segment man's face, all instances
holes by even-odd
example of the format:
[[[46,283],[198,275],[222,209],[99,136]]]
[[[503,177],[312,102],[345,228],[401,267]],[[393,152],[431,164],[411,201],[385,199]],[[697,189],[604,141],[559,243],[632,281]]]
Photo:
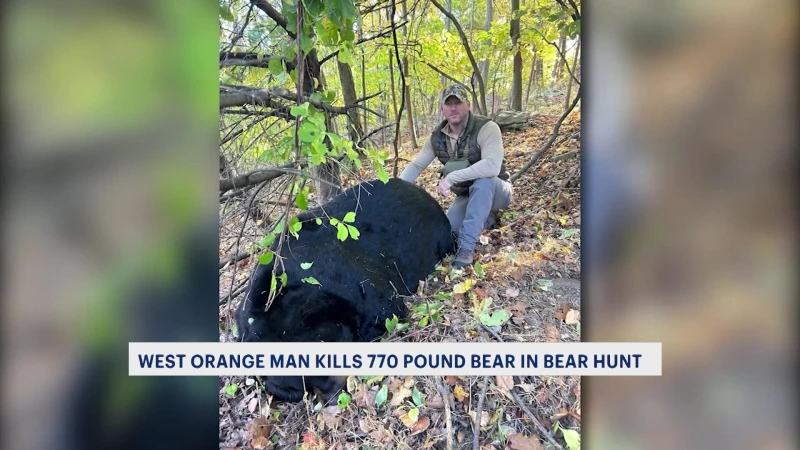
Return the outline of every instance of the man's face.
[[[470,102],[468,101],[463,102],[457,97],[451,94],[442,105],[441,108],[443,115],[451,126],[457,126],[461,124],[465,121],[470,109]]]

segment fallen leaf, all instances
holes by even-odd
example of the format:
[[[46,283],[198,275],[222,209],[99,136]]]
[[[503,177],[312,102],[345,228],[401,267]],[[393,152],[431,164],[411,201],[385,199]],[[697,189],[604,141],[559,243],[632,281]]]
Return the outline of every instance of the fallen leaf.
[[[464,434],[463,431],[458,431],[456,434],[456,438],[459,443],[463,442],[464,438]]]
[[[272,427],[268,422],[267,418],[263,417],[257,417],[247,426],[248,435],[251,440],[257,437],[262,436],[267,438],[271,435]]]
[[[437,409],[443,409],[445,406],[444,400],[441,394],[437,394],[432,398],[430,399],[425,402],[425,406],[430,408]]]
[[[369,433],[369,436],[373,439],[379,442],[387,442],[392,440],[392,436],[384,429],[381,424],[378,428]]]
[[[454,386],[458,384],[459,380],[457,377],[453,376],[446,376],[444,381],[446,385]]]
[[[529,393],[533,391],[535,387],[533,384],[518,384],[520,385],[516,385],[521,388],[524,392]]]
[[[521,316],[526,314],[526,309],[528,305],[526,303],[522,302],[518,302],[507,309],[513,314],[511,315],[517,316]]]
[[[414,436],[415,434],[419,434],[428,429],[431,425],[431,419],[424,416],[422,416],[417,421],[411,429],[411,436]]]
[[[565,323],[569,325],[574,325],[580,322],[580,311],[578,310],[571,310],[566,314]]]
[[[568,415],[569,415],[569,413],[565,408],[561,408],[558,413],[553,414],[550,418],[550,420],[555,421],[560,419]]]
[[[479,238],[480,243],[485,246],[486,245],[488,245],[489,241],[489,240],[488,236],[481,235]]]
[[[545,322],[544,324],[548,343],[549,342],[561,342],[560,334],[556,327],[549,322]]]
[[[520,292],[519,289],[515,288],[507,288],[504,293],[503,296],[507,298],[513,298],[519,296]]]
[[[454,389],[453,393],[457,401],[462,402],[464,402],[467,397],[468,397],[468,393],[459,385],[454,388]]]
[[[267,438],[263,436],[258,436],[250,441],[250,446],[254,449],[258,450],[262,450],[267,449],[272,447],[272,442]]]
[[[488,425],[490,421],[490,416],[488,412],[487,411],[483,411],[481,412],[480,423],[480,427],[484,427]],[[474,411],[469,411],[469,416],[472,420],[473,423],[476,423],[476,412]]]
[[[480,300],[481,300],[487,296],[487,290],[483,287],[476,287],[472,289],[479,301]]]
[[[518,281],[522,279],[524,275],[524,272],[522,267],[518,267],[513,271],[511,272],[510,276],[514,279]]]
[[[546,402],[548,396],[544,389],[541,389],[536,392],[535,398],[537,402],[537,403],[541,404]]]
[[[248,404],[248,411],[251,413],[253,413],[256,409],[258,405],[258,398],[254,398],[250,400]]]
[[[406,399],[412,395],[412,390],[404,386],[399,388],[396,392],[393,393],[392,399],[390,403],[391,406],[398,406],[402,404]]]
[[[542,444],[539,439],[534,436],[525,436],[521,434],[515,433],[507,436],[508,441],[510,450],[544,450],[544,446]]]
[[[496,376],[496,383],[498,387],[506,391],[510,391],[514,387],[513,376]]]

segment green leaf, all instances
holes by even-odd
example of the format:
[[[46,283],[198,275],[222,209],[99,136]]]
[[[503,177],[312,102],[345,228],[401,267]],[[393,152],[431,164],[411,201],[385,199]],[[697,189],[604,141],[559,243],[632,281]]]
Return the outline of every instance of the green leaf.
[[[376,395],[375,400],[375,405],[379,407],[380,407],[384,404],[385,404],[388,398],[388,387],[385,385],[383,385]]]
[[[282,286],[286,286],[287,284],[288,277],[286,273],[282,273],[279,277],[280,281],[282,282]]]
[[[476,276],[480,277],[478,278],[483,278],[484,276],[484,271],[482,266],[480,263],[476,262],[473,266]]]
[[[347,225],[347,227],[350,237],[355,240],[358,240],[360,233],[356,228],[350,225]]]
[[[315,221],[317,225],[321,225],[322,224],[322,220],[320,218],[316,218]]]
[[[490,315],[486,312],[482,312],[479,317],[482,324],[486,326],[493,327],[500,326],[504,323],[508,321],[510,316],[507,310],[502,309],[496,311]]]
[[[314,285],[322,285],[313,277],[307,277],[300,280],[303,282]]]
[[[235,395],[239,387],[238,384],[229,384],[225,386],[225,393],[230,397],[235,397]]]
[[[418,323],[418,324],[420,327],[424,327],[428,324],[429,318],[429,316],[425,315]]]
[[[341,409],[345,409],[351,402],[351,397],[348,393],[344,392],[342,392],[338,397],[338,407]]]
[[[385,183],[387,183],[389,179],[388,174],[383,167],[384,166],[377,166],[378,176],[381,181]]]
[[[581,437],[579,433],[575,430],[562,428],[561,430],[565,441],[567,445],[570,450],[579,450],[581,443]]]
[[[268,67],[270,71],[272,74],[277,75],[283,72],[283,68],[281,60],[275,57],[271,57],[269,60]]]
[[[305,143],[309,143],[318,140],[320,136],[319,129],[316,125],[308,121],[304,121],[300,127],[298,131],[298,135],[301,141]]]
[[[573,228],[575,229],[570,229],[564,230],[560,236],[559,235],[559,239],[564,239],[569,237],[579,232],[581,230],[577,228]]]
[[[274,242],[276,237],[276,233],[270,233],[265,236],[259,241],[258,245],[264,248],[269,248]]]
[[[302,228],[302,222],[299,221],[298,217],[294,217],[290,220],[289,225],[289,230],[294,233],[295,233],[299,232]]]
[[[220,5],[219,8],[219,16],[227,21],[231,22],[235,20],[235,18],[231,10],[229,5]]]
[[[385,325],[387,330],[390,334],[393,333],[399,321],[399,318],[395,315],[394,315],[390,318],[385,319]]]
[[[271,279],[271,291],[273,291],[273,292],[277,290],[277,279],[273,272]]]
[[[307,270],[312,267],[313,263],[301,263],[301,267],[303,270]]]
[[[329,221],[331,225],[336,226],[340,223],[338,219],[334,218],[330,218],[330,221]]]
[[[537,279],[536,282],[536,287],[544,291],[548,291],[550,287],[552,287],[553,282],[551,281],[553,280],[543,279]]]
[[[239,338],[239,334],[238,327],[235,323],[233,325],[232,323],[231,330],[232,334],[235,338]]]
[[[307,102],[301,105],[293,106],[290,110],[291,115],[295,117],[299,117],[297,116],[303,117],[308,116],[309,112],[309,103]]]
[[[448,300],[452,299],[452,294],[448,292],[449,293],[438,293],[434,295],[433,296],[434,299],[441,300]]]
[[[415,422],[418,420],[419,414],[419,409],[415,407],[409,410],[408,415],[409,419],[410,419]]]
[[[252,325],[255,319],[253,317],[249,317],[248,320],[248,324],[251,325]]]
[[[302,210],[307,210],[308,204],[308,202],[306,194],[304,191],[299,191],[301,192],[298,192],[295,199],[295,203],[298,208]]]
[[[346,240],[346,239],[348,235],[348,229],[344,224],[340,223],[338,224],[337,225],[337,238],[342,241]]]
[[[423,397],[420,391],[415,386],[412,392],[412,399],[415,405],[419,406],[420,408],[423,404]]]
[[[353,223],[355,220],[356,215],[355,212],[348,212],[344,217],[344,222],[351,223]]]
[[[265,253],[261,255],[260,255],[258,260],[259,264],[264,265],[270,264],[273,261],[274,255],[273,251],[269,251]]]

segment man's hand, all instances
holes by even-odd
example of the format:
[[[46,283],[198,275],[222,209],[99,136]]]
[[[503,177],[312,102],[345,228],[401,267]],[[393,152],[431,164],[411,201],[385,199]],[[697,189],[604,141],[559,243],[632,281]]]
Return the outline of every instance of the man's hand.
[[[437,191],[440,195],[445,196],[445,197],[449,195],[450,191],[450,183],[448,182],[446,177],[442,177],[438,185]]]

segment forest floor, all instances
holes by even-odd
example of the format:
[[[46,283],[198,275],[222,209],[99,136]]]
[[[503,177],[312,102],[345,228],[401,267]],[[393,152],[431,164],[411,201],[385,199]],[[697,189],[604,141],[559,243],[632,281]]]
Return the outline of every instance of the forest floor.
[[[479,448],[517,450],[554,448],[552,440],[565,449],[580,435],[580,377],[450,377],[350,377],[346,394],[337,405],[323,405],[314,399],[296,404],[272,403],[256,379],[240,377],[220,377],[220,449],[419,449],[472,448],[475,423],[480,422]],[[385,340],[411,342],[478,342],[483,340],[513,342],[580,342],[580,140],[580,111],[574,111],[563,123],[557,140],[538,162],[515,182],[512,203],[495,228],[483,232],[476,254],[476,265],[463,271],[451,269],[449,256],[415,297],[406,299],[411,312],[405,328],[386,335]],[[533,116],[526,130],[503,132],[504,146],[509,172],[514,173],[527,162],[548,137],[562,110],[554,99],[554,107]],[[251,257],[220,271],[220,298],[226,298],[245,281],[256,260]],[[242,225],[235,220],[221,226],[221,260],[234,255],[229,241],[241,232]],[[220,341],[232,340],[229,328],[237,300],[220,304]],[[454,197],[436,196],[437,173],[429,168],[417,181],[447,208]],[[481,311],[492,313],[505,309],[508,319],[499,326],[479,320]],[[239,248],[247,248],[261,237],[254,225],[243,233]],[[425,322],[418,305],[438,307],[440,314]],[[347,187],[371,175],[364,172],[343,179]],[[400,152],[401,169],[415,154],[407,148]]]

